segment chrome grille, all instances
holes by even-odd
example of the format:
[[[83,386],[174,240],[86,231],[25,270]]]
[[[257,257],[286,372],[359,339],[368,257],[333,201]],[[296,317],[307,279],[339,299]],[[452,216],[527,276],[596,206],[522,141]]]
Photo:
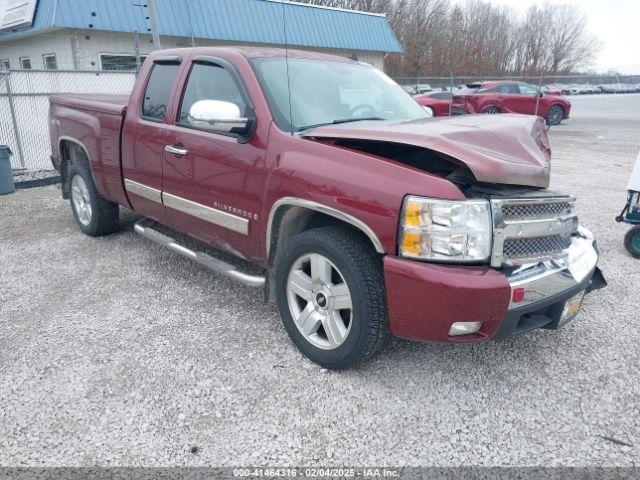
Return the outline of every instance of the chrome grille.
[[[544,218],[555,217],[570,214],[572,210],[572,206],[571,203],[563,202],[559,202],[555,203],[533,204],[505,205],[503,208],[504,219],[527,218]]]
[[[521,265],[560,257],[566,254],[571,244],[572,236],[576,233],[578,225],[577,218],[573,213],[573,204],[575,200],[571,197],[556,197],[497,199],[491,200],[494,229],[494,240],[492,253],[491,266],[498,267],[505,265]]]
[[[554,256],[561,253],[570,247],[571,243],[571,237],[560,235],[553,235],[546,237],[538,237],[519,239],[511,239],[505,240],[503,249],[505,257],[510,259],[527,258],[537,257],[543,255]]]

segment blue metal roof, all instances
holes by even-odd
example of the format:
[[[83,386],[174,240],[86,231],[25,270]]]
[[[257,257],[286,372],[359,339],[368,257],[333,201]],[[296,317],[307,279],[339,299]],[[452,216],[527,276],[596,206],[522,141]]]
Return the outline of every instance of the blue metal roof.
[[[159,35],[189,37],[193,33],[194,37],[237,42],[265,43],[281,45],[285,44],[285,31],[287,45],[387,52],[401,52],[402,48],[385,16],[381,15],[327,8],[276,0],[156,0]],[[0,40],[16,37],[48,28],[63,28],[86,29],[91,28],[99,30],[130,32],[136,29],[142,33],[147,32],[149,27],[148,13],[143,0],[39,0],[33,26],[21,31],[0,35]],[[190,7],[193,31],[190,26],[187,3]]]

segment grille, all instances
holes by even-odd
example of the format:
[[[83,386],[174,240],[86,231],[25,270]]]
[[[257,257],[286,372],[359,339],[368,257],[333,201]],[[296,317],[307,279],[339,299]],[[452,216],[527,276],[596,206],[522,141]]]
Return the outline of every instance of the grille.
[[[520,265],[525,263],[543,261],[553,258],[557,258],[567,254],[578,225],[577,217],[572,213],[574,200],[571,196],[563,197],[530,198],[520,197],[511,199],[505,198],[492,199],[492,207],[494,223],[494,244],[492,254],[491,265],[495,267]]]
[[[538,258],[543,256],[547,256],[551,257],[555,255],[560,254],[565,250],[569,248],[571,244],[571,238],[566,236],[558,235],[553,235],[546,237],[538,237],[518,239],[511,239],[505,240],[503,250],[505,257],[512,259],[525,258]]]
[[[505,219],[507,220],[519,218],[552,218],[570,214],[572,210],[571,204],[567,202],[560,202],[556,203],[535,204],[513,205],[515,204],[503,206],[503,214]]]

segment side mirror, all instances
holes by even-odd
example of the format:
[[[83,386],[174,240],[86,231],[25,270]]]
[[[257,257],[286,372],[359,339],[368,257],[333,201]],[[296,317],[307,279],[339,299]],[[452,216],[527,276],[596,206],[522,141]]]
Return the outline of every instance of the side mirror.
[[[216,133],[227,134],[247,135],[253,129],[254,119],[242,117],[239,107],[235,104],[230,102],[215,100],[201,100],[194,103],[190,108],[187,120],[191,127]]]

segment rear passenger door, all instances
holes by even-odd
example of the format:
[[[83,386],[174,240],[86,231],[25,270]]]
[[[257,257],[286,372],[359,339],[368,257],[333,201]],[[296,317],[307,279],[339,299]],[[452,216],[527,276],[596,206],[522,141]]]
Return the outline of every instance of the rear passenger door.
[[[167,223],[166,213],[162,203],[163,161],[164,138],[166,131],[166,123],[180,68],[181,57],[158,57],[152,65],[150,74],[141,96],[141,101],[137,104],[130,104],[127,111],[123,128],[122,151],[122,160],[125,189],[131,205],[136,212],[162,223]]]
[[[255,134],[250,141],[230,133],[218,133],[195,126],[189,119],[190,108],[197,102],[210,101],[236,105],[240,117],[249,118],[254,117],[252,101],[233,65],[224,59],[208,56],[200,56],[193,59],[188,76],[184,82],[173,124],[168,126],[165,141],[164,164],[164,186],[163,197],[170,224],[174,228],[220,248],[241,256],[250,257],[256,254],[259,244],[255,239],[253,226],[257,223],[261,205],[261,189],[266,146]]]

